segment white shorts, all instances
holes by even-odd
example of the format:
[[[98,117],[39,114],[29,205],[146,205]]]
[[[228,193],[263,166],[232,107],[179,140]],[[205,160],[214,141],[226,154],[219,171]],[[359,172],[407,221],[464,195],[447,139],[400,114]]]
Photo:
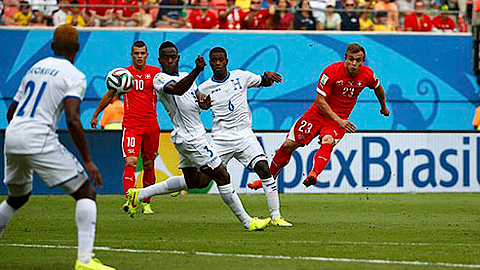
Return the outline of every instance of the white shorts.
[[[230,138],[228,139],[217,136],[213,137],[212,143],[214,147],[217,151],[223,163],[227,164],[233,157],[239,161],[243,165],[249,169],[252,170],[259,161],[263,160],[267,161],[267,159],[264,150],[257,139],[256,135],[252,133],[243,136],[235,139]]]
[[[191,141],[183,141],[182,143],[174,144],[179,154],[180,159],[179,164],[180,169],[191,167],[195,167],[200,170],[201,170],[207,167],[213,170],[220,166],[222,162],[218,156],[215,150],[207,140],[204,135],[199,138]]]
[[[62,144],[54,150],[50,152],[39,154],[5,154],[5,177],[4,182],[7,186],[9,195],[15,197],[24,196],[32,191],[33,172],[37,173],[42,180],[50,187],[54,186],[58,186],[65,190],[69,195],[78,190],[88,179],[86,171],[76,158]]]

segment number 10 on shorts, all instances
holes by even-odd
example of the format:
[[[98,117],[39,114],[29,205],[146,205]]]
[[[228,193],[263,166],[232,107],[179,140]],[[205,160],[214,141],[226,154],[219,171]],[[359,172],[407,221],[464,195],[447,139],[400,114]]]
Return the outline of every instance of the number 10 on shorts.
[[[126,137],[127,141],[127,147],[135,147],[135,137]]]

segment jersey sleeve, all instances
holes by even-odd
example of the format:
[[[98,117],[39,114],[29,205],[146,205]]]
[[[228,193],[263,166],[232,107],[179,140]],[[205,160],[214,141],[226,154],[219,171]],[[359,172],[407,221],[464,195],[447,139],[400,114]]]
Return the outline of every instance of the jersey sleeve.
[[[247,84],[247,88],[251,88],[258,87],[262,81],[262,76],[248,71],[243,71],[243,76],[247,77],[246,78]]]
[[[373,71],[374,70],[369,69],[368,72],[368,76],[369,82],[367,86],[372,89],[376,89],[380,84],[380,83],[379,79],[378,79]]]
[[[162,74],[161,73],[157,73],[154,78],[153,80],[153,84],[154,88],[157,93],[163,92],[164,87],[169,83],[173,81],[166,77]]]
[[[79,72],[72,76],[66,78],[66,87],[67,87],[64,98],[71,97],[78,98],[81,100],[83,100],[85,94],[86,88],[86,78],[84,74]]]
[[[332,82],[333,80],[331,79],[332,75],[328,68],[324,70],[319,79],[319,82],[318,82],[316,91],[323,96],[327,97],[331,92],[332,90]]]

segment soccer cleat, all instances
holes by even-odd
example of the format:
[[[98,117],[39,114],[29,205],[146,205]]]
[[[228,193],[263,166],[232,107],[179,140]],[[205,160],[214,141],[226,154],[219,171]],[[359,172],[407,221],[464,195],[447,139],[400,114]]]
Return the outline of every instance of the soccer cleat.
[[[92,258],[89,263],[85,264],[84,264],[78,260],[76,262],[75,266],[75,270],[116,270],[116,269],[102,264],[99,259],[93,258]]]
[[[262,181],[260,180],[255,180],[255,181],[248,183],[247,182],[247,186],[251,189],[256,190],[262,187]]]
[[[128,200],[123,204],[122,208],[124,212],[128,213],[128,208],[129,210],[128,205]]]
[[[133,218],[137,211],[140,204],[140,202],[138,198],[138,194],[139,190],[135,188],[132,188],[127,191],[127,195],[128,199],[127,198],[128,208],[128,213],[131,218]]]
[[[317,183],[317,179],[318,175],[313,171],[309,173],[307,177],[303,182],[303,185],[305,185],[305,187],[308,187],[312,185],[316,185]]]
[[[293,224],[287,221],[282,217],[278,217],[274,219],[273,218],[270,222],[270,225],[282,227],[292,227],[293,225]]]
[[[142,212],[144,214],[154,214],[154,213],[151,207],[150,203],[144,203],[146,202],[142,203],[142,209],[143,207]]]
[[[251,231],[263,230],[268,224],[269,224],[271,220],[270,218],[264,219],[260,219],[256,217],[255,217],[250,221],[250,225],[248,229],[246,230]]]

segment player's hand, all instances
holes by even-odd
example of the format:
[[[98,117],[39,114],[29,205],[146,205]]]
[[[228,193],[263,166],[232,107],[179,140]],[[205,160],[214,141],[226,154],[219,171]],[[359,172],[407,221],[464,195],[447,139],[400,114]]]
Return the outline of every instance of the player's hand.
[[[200,108],[206,110],[210,108],[211,106],[211,97],[210,95],[206,95],[202,93],[201,92],[199,98],[198,96],[198,101]]]
[[[352,133],[356,131],[356,126],[354,124],[347,120],[343,119],[341,119],[340,123],[339,123],[341,127],[345,129],[347,132]]]
[[[206,65],[206,63],[204,59],[201,55],[198,55],[195,61],[195,69],[200,70],[198,71],[203,71]]]
[[[382,108],[380,111],[381,114],[385,116],[389,116],[389,111],[388,107],[384,107],[386,108]]]
[[[98,118],[96,117],[92,117],[91,121],[90,122],[91,128],[93,129],[97,129]]]
[[[93,182],[94,186],[97,186],[101,188],[103,185],[102,177],[101,176],[97,167],[93,162],[94,161],[89,161],[84,163],[85,167],[90,177],[90,178]]]
[[[269,71],[265,71],[264,74],[264,78],[268,80],[272,85],[274,83],[272,82],[281,83],[282,81],[282,76],[279,74],[275,72]]]

